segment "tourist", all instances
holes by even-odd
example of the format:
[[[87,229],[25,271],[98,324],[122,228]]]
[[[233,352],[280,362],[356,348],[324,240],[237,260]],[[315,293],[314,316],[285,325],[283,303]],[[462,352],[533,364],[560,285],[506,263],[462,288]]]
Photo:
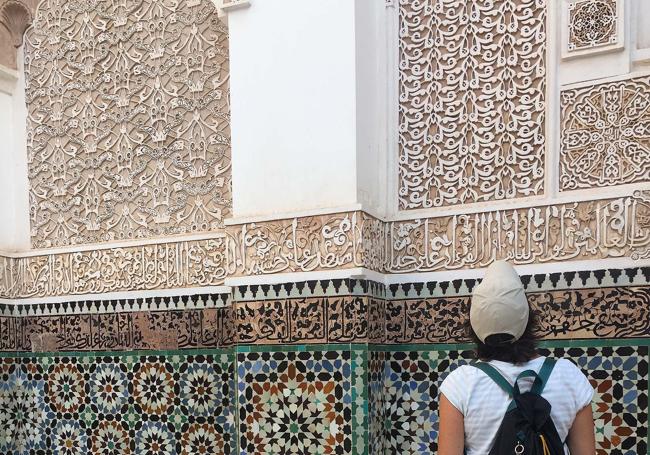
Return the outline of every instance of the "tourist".
[[[570,451],[571,455],[595,455],[594,425],[591,404],[594,391],[584,374],[571,361],[564,359],[547,359],[538,353],[535,335],[536,315],[531,311],[519,276],[511,265],[500,260],[489,267],[482,282],[475,289],[471,301],[468,331],[476,346],[477,363],[462,366],[451,372],[440,387],[439,455],[482,454],[554,454]]]

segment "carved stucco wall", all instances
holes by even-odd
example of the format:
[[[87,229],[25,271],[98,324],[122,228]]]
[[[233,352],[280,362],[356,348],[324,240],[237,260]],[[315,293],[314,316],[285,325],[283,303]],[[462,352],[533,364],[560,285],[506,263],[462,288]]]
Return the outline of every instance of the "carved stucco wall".
[[[380,219],[361,210],[236,224],[197,236],[83,246],[0,257],[0,297],[36,297],[34,302],[0,306],[0,369],[7,385],[0,394],[0,452],[85,450],[93,454],[119,450],[221,452],[237,447],[252,453],[328,451],[348,454],[369,452],[436,453],[436,390],[445,373],[470,357],[460,343],[471,293],[478,281],[455,270],[483,267],[502,257],[518,265],[535,265],[521,276],[532,307],[540,319],[538,335],[554,341],[541,354],[569,357],[584,369],[597,392],[594,405],[599,454],[647,453],[647,376],[649,313],[650,187],[633,186],[577,198],[543,199],[517,204],[400,214],[399,218]],[[366,280],[331,278],[330,271],[355,267],[386,274],[453,270],[422,281],[385,285]],[[115,148],[105,150],[107,166],[69,161],[62,180],[79,178],[81,195],[100,171],[112,174]],[[87,84],[82,70],[78,79],[64,84],[82,95],[70,105],[69,126],[82,134],[107,119],[101,111],[96,123],[83,124],[84,94],[73,84]],[[96,393],[106,383],[129,406],[117,416]],[[94,239],[82,227],[73,242],[112,240],[120,228],[102,223]],[[66,2],[60,8],[83,8],[83,22],[96,20],[97,4]],[[544,2],[496,1],[500,14],[513,4],[536,13]],[[568,89],[595,103],[609,88],[596,84],[593,89]],[[60,232],[74,232],[72,220],[61,210],[62,230],[46,231],[53,246]],[[268,275],[289,272],[320,272],[296,275],[305,281],[280,282]],[[151,290],[210,286],[229,284],[229,292],[208,288],[157,293]],[[440,205],[480,201],[471,195],[448,197]],[[297,414],[287,395],[299,390],[304,404]],[[36,126],[34,134],[52,134],[63,122]],[[506,161],[495,171],[501,178],[521,163]],[[531,150],[541,169],[546,161],[543,135],[538,154]],[[524,91],[516,94],[521,112],[531,112]],[[100,132],[82,137],[95,148],[101,148]],[[485,11],[462,19],[500,20]],[[326,423],[288,430],[302,419]],[[119,201],[123,208],[142,210],[150,200],[142,204]],[[623,269],[609,266],[619,259],[639,265]],[[57,84],[46,84],[41,89],[55,100]],[[40,63],[44,73],[73,71]],[[46,143],[64,140],[76,147],[68,135],[51,136]],[[517,25],[539,24],[535,13]],[[446,175],[449,189],[465,182]],[[577,101],[562,111],[568,117],[580,106]],[[469,186],[484,191],[483,183],[468,178]],[[136,133],[151,134],[134,119]],[[94,218],[83,196],[79,206]],[[500,199],[490,188],[483,200]],[[644,126],[633,128],[640,144]],[[128,22],[120,9],[113,19]],[[152,188],[144,179],[133,188]],[[235,285],[243,277],[256,285]],[[97,109],[105,92],[90,103]],[[542,109],[534,122],[547,121]],[[146,105],[143,117],[159,106]],[[482,41],[482,53],[494,46]],[[499,46],[509,41],[497,33]],[[493,150],[502,150],[506,135]],[[128,0],[119,0],[116,5],[129,7]],[[31,52],[47,51],[47,47],[33,47]],[[558,91],[548,103],[559,103]],[[402,8],[416,3],[402,0]],[[144,227],[137,236],[150,235]]]
[[[539,0],[497,0],[493,2],[442,1],[432,0],[417,2],[401,0],[399,4],[399,209],[415,209],[514,198],[541,194],[544,190],[546,94],[546,2]]]
[[[17,69],[17,49],[23,42],[23,33],[31,23],[38,1],[39,0],[0,0],[0,65],[12,69]]]
[[[573,2],[568,5],[569,11],[569,20],[568,51],[575,51],[614,44],[617,42],[618,38],[617,28],[618,24],[617,9],[617,0],[585,0]]]
[[[499,259],[505,259],[516,265],[625,258],[641,262],[650,258],[650,192],[638,192],[626,197],[446,216],[393,221],[382,221],[363,212],[349,212],[229,226],[224,234],[208,239],[36,255],[30,257],[0,258],[0,296],[12,298],[58,296],[223,285],[228,278],[272,275],[281,273],[322,272],[360,267],[380,273],[416,273],[484,267]]]
[[[616,82],[595,84],[580,88],[563,90],[561,94],[561,126],[560,189],[565,190],[608,186],[646,181],[650,181],[650,75]]]
[[[25,62],[28,109],[28,160],[29,164],[31,233],[33,246],[38,248],[220,230],[231,206],[230,150],[227,29],[217,16],[214,5],[208,0],[157,1],[45,0],[38,8],[33,27],[26,33]]]

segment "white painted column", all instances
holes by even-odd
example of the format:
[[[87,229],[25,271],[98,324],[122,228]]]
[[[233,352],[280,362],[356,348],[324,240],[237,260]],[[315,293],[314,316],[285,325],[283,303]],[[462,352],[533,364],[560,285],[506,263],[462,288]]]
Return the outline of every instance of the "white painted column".
[[[250,217],[275,217],[285,214],[355,208],[357,201],[355,99],[355,2],[348,0],[254,0],[248,8],[229,12],[232,134],[233,210],[235,220]]]
[[[392,21],[395,12],[393,8],[388,10],[385,1],[371,0],[355,0],[355,67],[356,89],[356,120],[357,194],[358,200],[364,210],[376,216],[387,216],[390,199],[395,197],[388,184],[393,170],[389,166],[388,152],[398,153],[388,145],[397,137],[397,119],[389,115],[394,111],[389,104],[398,101],[391,96],[390,88],[396,86],[391,79],[395,74],[396,63],[391,60],[394,56],[390,51],[393,40],[392,32],[396,32],[397,24]]]
[[[27,111],[25,101],[24,77],[22,70],[22,50],[18,52],[18,72],[0,66],[0,221],[0,251],[7,252],[25,251],[30,248],[29,204],[27,170],[26,136],[25,132]]]

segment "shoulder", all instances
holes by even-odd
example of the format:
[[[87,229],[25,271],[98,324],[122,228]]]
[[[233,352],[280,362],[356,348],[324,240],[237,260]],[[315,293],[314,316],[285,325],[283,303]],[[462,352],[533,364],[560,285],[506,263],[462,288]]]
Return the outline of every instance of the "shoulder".
[[[578,411],[591,403],[594,393],[594,389],[586,374],[575,364],[570,360],[562,358],[563,359],[557,359],[555,368],[549,379],[549,383],[555,391],[567,399],[572,399],[575,411]]]
[[[448,377],[450,376],[459,377],[463,377],[472,376],[480,372],[473,364],[467,364],[459,366],[449,373]]]
[[[578,366],[568,359],[561,358],[556,360],[556,365],[549,379],[559,387],[566,391],[573,391],[580,395],[589,395],[593,393],[593,388],[587,376]]]
[[[570,360],[565,358],[556,359],[556,363],[554,368],[554,372],[560,372],[564,375],[577,375],[584,376],[584,374],[580,368]]]
[[[460,385],[467,386],[469,382],[473,382],[476,378],[480,376],[481,374],[480,370],[469,364],[463,365],[456,368],[447,375],[444,379],[441,387],[447,385]]]
[[[450,403],[464,415],[467,413],[469,396],[476,383],[476,379],[480,371],[471,365],[464,365],[458,367],[449,373],[440,385],[439,392],[443,394],[450,402]]]

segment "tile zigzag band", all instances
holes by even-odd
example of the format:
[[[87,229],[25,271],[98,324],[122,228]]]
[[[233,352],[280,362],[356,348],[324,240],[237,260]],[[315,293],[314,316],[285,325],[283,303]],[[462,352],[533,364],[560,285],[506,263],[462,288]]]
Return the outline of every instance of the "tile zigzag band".
[[[457,280],[450,282],[411,283],[386,286],[367,280],[343,279],[269,285],[256,285],[233,288],[232,294],[210,295],[205,294],[125,300],[73,302],[4,306],[0,316],[0,349],[7,351],[85,351],[108,350],[118,351],[211,348],[225,348],[237,345],[276,345],[354,343],[387,344],[422,344],[466,342],[465,326],[471,291],[479,280]],[[650,336],[650,268],[633,268],[522,276],[531,305],[539,317],[538,334],[545,339],[596,338],[625,338]]]

